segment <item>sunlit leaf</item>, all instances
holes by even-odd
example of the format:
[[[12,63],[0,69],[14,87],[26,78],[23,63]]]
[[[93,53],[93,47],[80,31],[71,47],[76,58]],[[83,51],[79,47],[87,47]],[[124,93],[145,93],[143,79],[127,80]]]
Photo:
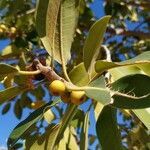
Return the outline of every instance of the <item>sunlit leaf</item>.
[[[78,19],[79,11],[79,0],[66,0],[62,1],[60,8],[59,16],[58,17],[56,30],[55,35],[55,47],[56,56],[60,55],[61,58],[58,58],[65,64],[67,64],[68,60],[71,58],[71,54],[70,53],[71,47],[73,40],[76,27]],[[55,54],[54,55],[55,57]]]
[[[73,83],[74,84],[79,86],[83,86],[88,84],[89,80],[89,77],[87,72],[86,71],[83,63],[82,63],[78,65],[73,68],[69,74],[70,79]]]
[[[89,98],[93,99],[103,104],[104,105],[108,104],[111,100],[110,92],[108,88],[106,88],[105,83],[104,77],[101,77],[95,80],[89,84],[88,88],[87,88],[84,90],[86,94]]]
[[[83,59],[86,71],[87,69],[87,72],[90,68],[92,63],[93,63],[93,60],[95,56],[95,55],[100,48],[101,46],[107,26],[108,23],[110,19],[110,16],[105,16],[99,20],[95,23],[94,23],[89,32],[89,34],[85,42],[83,50],[83,55],[84,53]]]
[[[150,52],[148,51],[149,52],[144,52],[141,54],[131,59],[125,61],[119,62],[109,62],[101,60],[98,60],[95,65],[95,69],[97,73],[101,73],[100,74],[109,69],[115,68],[117,67],[128,66],[132,66],[130,65],[135,66],[139,67],[138,66],[138,65],[142,66],[140,65],[144,66],[144,64],[149,66],[150,68]]]
[[[132,110],[136,115],[143,123],[148,129],[149,131],[150,129],[150,120],[149,122],[150,118],[150,108],[145,108],[147,109],[138,109]]]
[[[121,143],[121,137],[117,126],[116,115],[116,109],[112,107],[108,106],[105,106],[100,114],[96,124],[96,130],[98,138],[103,150],[112,150],[113,147],[113,150],[121,150],[123,149]]]
[[[54,55],[54,58],[60,62],[60,55],[57,56],[57,52],[58,53],[60,52],[56,50],[54,51],[55,36],[57,20],[60,6],[61,0],[54,0],[56,1],[50,0],[39,0],[38,5],[37,3],[36,18],[36,27],[39,35],[42,41],[45,48],[50,55]],[[56,55],[55,53],[56,52]]]

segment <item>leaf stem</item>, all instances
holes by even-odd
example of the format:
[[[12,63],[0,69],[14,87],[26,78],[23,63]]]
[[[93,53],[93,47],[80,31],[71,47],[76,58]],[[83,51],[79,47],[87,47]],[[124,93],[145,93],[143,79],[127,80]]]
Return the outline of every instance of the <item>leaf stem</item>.
[[[36,75],[41,73],[41,71],[39,70],[35,70],[37,71],[18,71],[19,74],[24,75]]]

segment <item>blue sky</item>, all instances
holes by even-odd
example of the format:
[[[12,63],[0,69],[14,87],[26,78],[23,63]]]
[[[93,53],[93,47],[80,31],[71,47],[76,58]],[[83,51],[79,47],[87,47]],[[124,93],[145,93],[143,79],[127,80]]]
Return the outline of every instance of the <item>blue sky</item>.
[[[0,147],[4,147],[2,146],[6,147],[6,141],[10,133],[13,129],[20,121],[21,120],[16,119],[16,116],[15,118],[12,108],[7,114],[2,116],[1,114],[0,117]],[[104,12],[103,5],[102,6],[103,1],[101,0],[95,0],[95,2],[90,6],[92,9],[96,17],[99,18],[103,16],[104,16]],[[8,40],[3,40],[5,41],[0,41],[0,50],[4,48],[9,42]],[[23,115],[22,120],[26,118],[27,117],[29,113],[28,109],[26,109],[23,111]],[[94,115],[90,114],[90,118],[93,118],[93,116]],[[3,107],[2,105],[0,108],[0,113]],[[91,127],[90,132],[93,132],[93,130]],[[2,88],[1,86],[0,84],[0,88]],[[93,125],[95,124],[94,122]],[[95,130],[94,131],[95,133]],[[1,148],[0,149],[1,150]]]

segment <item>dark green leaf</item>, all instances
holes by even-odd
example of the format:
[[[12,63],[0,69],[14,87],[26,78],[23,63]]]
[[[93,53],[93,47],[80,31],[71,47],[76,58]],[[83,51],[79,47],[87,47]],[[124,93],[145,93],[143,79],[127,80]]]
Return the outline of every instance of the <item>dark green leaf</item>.
[[[20,99],[18,99],[14,106],[14,110],[15,116],[19,119],[21,119],[22,115],[22,108],[20,104]]]
[[[87,71],[90,69],[92,62],[93,64],[93,60],[95,56],[95,55],[100,48],[101,46],[101,42],[102,44],[103,39],[107,26],[108,23],[110,19],[110,16],[104,16],[104,17],[97,21],[91,28],[89,32],[89,34],[86,40],[84,45],[83,52],[84,56],[83,57],[85,68]]]
[[[121,150],[123,149],[121,143],[121,137],[117,126],[116,115],[116,109],[109,106],[105,106],[99,116],[96,124],[96,130],[99,141],[101,144],[103,150]]]
[[[2,115],[6,114],[10,109],[11,105],[11,103],[7,103],[3,108],[2,111]]]
[[[19,95],[23,92],[27,90],[27,88],[23,87],[15,86],[17,87],[11,87],[7,89],[0,91],[0,105],[5,102],[10,100],[15,97]]]
[[[134,96],[138,97],[146,95],[145,97],[137,99],[134,99],[130,97],[126,97],[122,95],[114,95],[113,98],[114,99],[113,106],[120,108],[133,109],[145,108],[150,107],[150,95],[147,94],[150,94],[150,77],[149,77],[145,75],[139,74],[134,74],[136,75],[132,75],[126,76],[118,80],[112,84],[112,88],[113,90],[125,93],[128,93],[128,95],[136,95]]]
[[[88,148],[88,136],[89,122],[89,112],[87,112],[85,116],[84,122],[82,128],[80,140],[80,149],[83,150],[87,150]]]

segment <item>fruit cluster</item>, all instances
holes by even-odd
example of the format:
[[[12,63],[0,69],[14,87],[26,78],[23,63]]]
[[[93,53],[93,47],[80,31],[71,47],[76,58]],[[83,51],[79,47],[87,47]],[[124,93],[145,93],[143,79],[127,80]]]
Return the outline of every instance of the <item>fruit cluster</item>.
[[[83,91],[70,91],[72,92],[67,91],[66,87],[64,82],[59,80],[55,80],[49,85],[49,89],[52,95],[56,96],[60,96],[62,101],[66,103],[72,103],[78,105],[79,105],[85,101],[86,99],[85,92]]]
[[[17,31],[15,27],[11,27],[9,28],[4,24],[0,24],[0,36],[4,36],[7,35],[10,39],[11,37],[11,39],[16,37],[16,35]]]

